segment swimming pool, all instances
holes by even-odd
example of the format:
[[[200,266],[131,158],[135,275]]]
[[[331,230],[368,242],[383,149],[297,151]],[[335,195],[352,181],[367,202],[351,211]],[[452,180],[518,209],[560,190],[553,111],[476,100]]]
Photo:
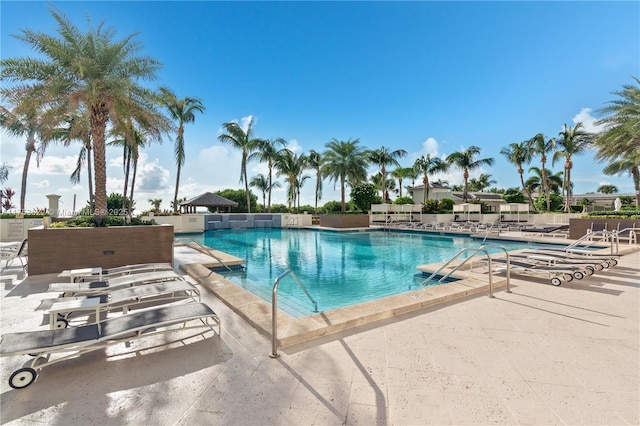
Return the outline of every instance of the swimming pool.
[[[208,231],[193,239],[207,246],[245,259],[246,271],[225,274],[226,278],[270,303],[274,280],[289,268],[296,274],[318,304],[319,311],[326,311],[398,294],[417,289],[425,278],[416,272],[416,266],[448,260],[462,248],[480,246],[483,240],[460,236],[449,236],[420,233],[375,231],[355,232],[341,232],[314,230],[264,228],[260,229],[240,229]],[[280,283],[278,293],[278,308],[296,318],[313,314],[313,305],[292,278],[286,277]],[[532,246],[528,243],[502,241],[498,243],[509,251]]]

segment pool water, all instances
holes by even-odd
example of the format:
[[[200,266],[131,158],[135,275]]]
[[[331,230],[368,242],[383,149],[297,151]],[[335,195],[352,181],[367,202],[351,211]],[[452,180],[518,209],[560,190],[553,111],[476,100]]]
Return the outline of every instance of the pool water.
[[[193,239],[207,246],[244,259],[246,263],[246,270],[225,274],[226,278],[270,303],[272,290],[275,279],[289,268],[294,272],[318,304],[319,311],[326,311],[394,295],[417,289],[425,277],[415,269],[419,265],[442,262],[448,260],[463,248],[481,246],[482,240],[468,237],[435,235],[420,233],[373,231],[357,232],[347,232],[270,228],[255,229],[211,230]],[[281,279],[278,289],[278,308],[294,317],[306,316],[313,313],[313,305],[290,276]],[[509,250],[531,247],[528,243],[499,241],[499,245]],[[437,280],[432,280],[431,285],[437,285]]]

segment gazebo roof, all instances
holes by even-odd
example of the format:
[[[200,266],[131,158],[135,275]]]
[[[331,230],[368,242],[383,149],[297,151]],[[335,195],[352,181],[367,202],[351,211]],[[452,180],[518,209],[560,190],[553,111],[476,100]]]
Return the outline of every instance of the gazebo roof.
[[[237,207],[238,203],[218,195],[210,192],[205,193],[180,203],[180,206],[188,206],[221,207]]]

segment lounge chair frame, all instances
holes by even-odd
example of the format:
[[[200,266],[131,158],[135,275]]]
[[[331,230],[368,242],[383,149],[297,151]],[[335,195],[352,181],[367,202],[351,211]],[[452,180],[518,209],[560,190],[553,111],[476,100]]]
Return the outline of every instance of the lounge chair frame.
[[[84,316],[94,313],[96,322],[100,321],[101,314],[121,309],[125,314],[138,305],[165,304],[187,299],[199,303],[201,299],[199,290],[192,284],[187,281],[166,281],[164,282],[154,283],[128,288],[113,291],[104,295],[71,297],[73,298],[63,297],[52,299],[44,299],[41,304],[36,310],[49,310],[50,329],[61,328],[66,328],[72,316]]]
[[[103,294],[118,288],[127,287],[131,287],[148,283],[179,280],[185,279],[172,270],[166,271],[149,272],[127,275],[113,278],[103,281],[68,283],[53,283],[49,285],[48,291],[62,293],[66,297],[82,295],[92,295]]]
[[[68,270],[61,272],[58,276],[58,278],[68,278],[72,282],[99,280],[122,276],[147,272],[174,270],[173,266],[168,263],[146,263],[142,264],[137,264],[127,265],[111,268],[105,268],[99,267]]]
[[[3,247],[0,251],[0,261],[5,261],[5,268],[10,266],[16,258],[20,260],[21,265],[23,269],[27,269],[27,261],[23,262],[22,257],[27,258],[28,254],[28,239],[24,239],[20,244],[20,245],[8,247]]]
[[[8,384],[15,389],[25,388],[34,382],[40,370],[51,365],[120,343],[130,342],[142,338],[164,333],[205,327],[215,331],[220,338],[221,327],[219,317],[208,305],[201,303],[189,303],[142,311],[106,320],[104,322],[66,329],[46,330],[3,335],[0,341],[0,356],[30,355],[34,357],[29,367],[19,369],[12,374]],[[52,360],[53,355],[65,354]],[[197,324],[187,324],[198,320]],[[38,343],[34,344],[29,338]]]

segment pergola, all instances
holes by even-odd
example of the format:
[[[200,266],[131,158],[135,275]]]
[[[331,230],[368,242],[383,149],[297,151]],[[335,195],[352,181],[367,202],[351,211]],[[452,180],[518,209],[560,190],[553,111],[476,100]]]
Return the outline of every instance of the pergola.
[[[466,221],[468,222],[470,218],[470,213],[475,213],[480,214],[481,212],[481,204],[465,203],[461,204],[457,204],[453,206],[453,210],[455,214],[457,212],[466,213]]]
[[[527,216],[524,222],[528,222],[529,205],[525,203],[508,203],[506,204],[501,204],[500,207],[501,221],[507,221],[504,218],[505,214],[512,214],[517,213],[517,222],[520,223],[520,212],[526,212]]]
[[[195,213],[197,207],[205,207],[214,209],[218,212],[231,212],[231,207],[237,207],[238,203],[225,198],[216,194],[209,192],[205,193],[183,202],[179,204],[181,213]]]

